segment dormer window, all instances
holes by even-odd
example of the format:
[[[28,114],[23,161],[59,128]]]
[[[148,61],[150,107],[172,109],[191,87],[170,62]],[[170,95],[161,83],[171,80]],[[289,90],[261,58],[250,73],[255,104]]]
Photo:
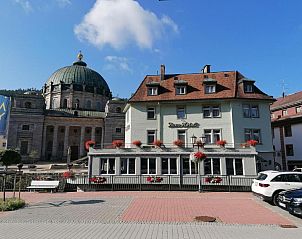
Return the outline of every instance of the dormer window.
[[[244,92],[247,93],[253,93],[254,92],[254,88],[253,84],[249,83],[245,83],[244,86]]]
[[[185,95],[186,93],[186,86],[184,85],[180,86],[176,86],[175,90],[176,88],[176,95]]]
[[[158,95],[158,87],[148,87],[148,91],[147,92],[148,96],[151,96]]]
[[[205,93],[207,94],[211,94],[216,92],[216,85],[205,85]]]

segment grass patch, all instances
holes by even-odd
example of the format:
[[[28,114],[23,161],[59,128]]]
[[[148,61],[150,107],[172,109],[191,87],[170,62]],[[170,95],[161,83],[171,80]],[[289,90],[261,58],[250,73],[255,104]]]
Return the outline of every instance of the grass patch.
[[[21,199],[15,198],[7,198],[6,201],[3,201],[3,199],[0,199],[0,211],[11,211],[16,210],[25,206],[25,201]]]

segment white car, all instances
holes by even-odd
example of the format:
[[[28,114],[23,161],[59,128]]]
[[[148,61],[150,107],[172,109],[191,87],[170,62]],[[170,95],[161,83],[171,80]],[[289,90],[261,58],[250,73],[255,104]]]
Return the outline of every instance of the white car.
[[[280,192],[287,190],[293,189],[302,188],[302,172],[289,172],[269,171],[260,172],[257,178],[253,180],[252,189],[253,193],[263,198],[263,200],[272,202],[274,205],[278,205],[278,196]]]

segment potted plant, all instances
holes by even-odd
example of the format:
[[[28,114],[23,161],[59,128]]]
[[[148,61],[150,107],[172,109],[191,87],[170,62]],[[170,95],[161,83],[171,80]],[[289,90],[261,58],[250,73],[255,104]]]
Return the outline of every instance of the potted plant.
[[[174,141],[173,140],[173,144],[177,146],[178,147],[182,147],[183,145],[183,141],[179,139],[178,139]]]
[[[148,177],[147,178],[147,182],[154,183],[158,183],[162,181],[164,179],[161,177],[154,176],[150,176]]]
[[[222,182],[222,178],[221,177],[207,176],[209,177],[205,178],[205,182],[208,183],[217,183],[215,184],[220,183]]]
[[[94,183],[97,184],[105,183],[107,180],[105,177],[95,176],[91,178],[89,178],[89,181]]]
[[[89,151],[89,148],[94,146],[95,145],[95,141],[91,140],[87,140],[85,143],[85,150],[88,151]]]
[[[254,140],[248,140],[246,143],[251,146],[255,147],[258,143],[258,141]]]
[[[132,144],[139,148],[141,147],[142,143],[140,140],[136,140],[132,142]]]
[[[121,140],[114,140],[112,143],[113,146],[117,148],[119,148],[123,145],[123,141]]]
[[[161,147],[163,143],[162,142],[161,140],[154,140],[154,142],[152,144],[159,148]]]
[[[73,171],[67,171],[63,173],[63,178],[66,179],[74,179],[75,176]]]
[[[225,147],[226,142],[227,144],[226,140],[218,140],[216,143],[216,145],[219,145],[221,147]]]
[[[199,162],[205,159],[206,157],[206,156],[203,152],[199,151],[197,152],[195,152],[191,153],[190,157],[191,161],[195,162]]]

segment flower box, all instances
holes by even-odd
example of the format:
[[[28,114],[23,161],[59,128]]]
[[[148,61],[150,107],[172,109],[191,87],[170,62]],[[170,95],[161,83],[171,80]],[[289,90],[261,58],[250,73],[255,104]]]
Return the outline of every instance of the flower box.
[[[258,143],[258,141],[254,140],[248,140],[246,143],[251,146],[255,147]]]
[[[131,143],[137,147],[141,147],[142,143],[140,140],[136,140]]]
[[[161,143],[163,142],[159,140],[155,140],[152,144],[158,147],[161,147],[163,143]]]
[[[63,176],[64,179],[73,179],[75,176],[74,172],[70,171],[65,171],[67,172],[64,172],[62,176]]]
[[[85,143],[85,150],[88,151],[89,151],[89,148],[94,146],[95,145],[95,141],[91,140],[87,140]]]
[[[123,145],[123,141],[121,140],[114,140],[112,143],[113,146],[117,148],[119,148]]]
[[[161,177],[154,176],[151,176],[147,177],[147,182],[154,183],[159,183],[164,179]]]
[[[210,183],[217,184],[222,182],[222,178],[218,177],[210,176],[206,178],[205,177],[205,182],[208,183]]]
[[[218,140],[216,143],[216,145],[218,145],[222,147],[224,147],[227,142],[225,141],[227,140]]]
[[[173,140],[173,144],[179,147],[182,147],[183,145],[184,144],[182,140],[178,139],[174,141]]]
[[[108,180],[104,177],[94,176],[96,177],[89,178],[89,181],[96,184],[101,184],[106,182]]]

